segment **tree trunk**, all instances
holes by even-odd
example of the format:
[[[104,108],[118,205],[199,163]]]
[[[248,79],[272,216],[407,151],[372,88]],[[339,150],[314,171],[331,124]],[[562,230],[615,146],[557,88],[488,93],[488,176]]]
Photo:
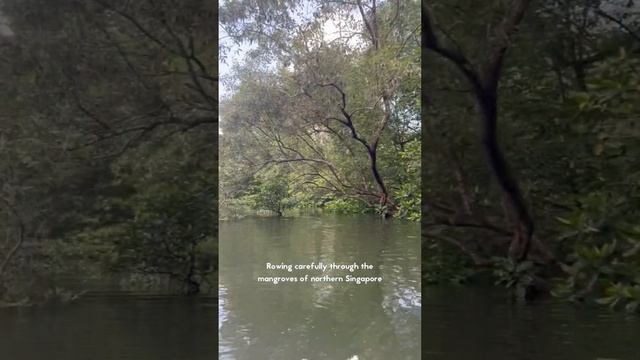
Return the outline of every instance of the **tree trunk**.
[[[394,210],[394,205],[392,200],[390,199],[388,191],[382,177],[379,172],[377,164],[377,149],[371,147],[368,152],[372,174],[376,183],[381,194],[379,204],[383,209],[383,217],[389,217],[393,216]]]
[[[189,268],[188,272],[186,276],[185,282],[187,286],[187,295],[197,295],[200,291],[200,283],[194,279],[196,271],[196,246],[197,244],[195,240],[191,240],[191,247],[189,257]]]
[[[506,10],[502,19],[491,31],[498,36],[484,38],[487,47],[492,50],[483,61],[479,61],[481,71],[468,59],[458,45],[453,40],[453,46],[441,42],[432,19],[428,2],[422,1],[422,34],[423,46],[437,53],[454,64],[471,84],[482,115],[482,143],[490,166],[501,188],[516,214],[515,235],[511,244],[510,257],[518,261],[525,259],[529,252],[534,229],[533,220],[526,205],[517,181],[510,169],[499,145],[497,137],[498,102],[498,86],[504,57],[511,45],[511,38],[523,19],[531,0],[514,0]]]
[[[498,105],[497,86],[477,90],[477,97],[481,109],[483,125],[482,142],[490,166],[502,190],[505,194],[511,206],[516,213],[516,221],[512,243],[510,247],[509,256],[513,259],[520,261],[525,259],[529,253],[531,241],[534,230],[534,223],[527,207],[516,177],[512,172],[502,151],[499,145],[497,131]]]
[[[199,293],[200,291],[200,284],[196,281],[191,278],[190,278],[186,280],[187,288],[187,295],[195,295]]]

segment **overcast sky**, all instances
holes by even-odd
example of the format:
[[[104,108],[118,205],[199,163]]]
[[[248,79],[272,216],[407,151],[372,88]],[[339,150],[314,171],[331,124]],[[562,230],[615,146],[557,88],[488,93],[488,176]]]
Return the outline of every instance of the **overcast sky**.
[[[225,83],[224,79],[229,77],[232,73],[232,69],[234,64],[243,62],[247,52],[252,47],[248,44],[234,44],[229,38],[223,28],[219,25],[219,40],[220,44],[229,47],[230,51],[226,55],[225,61],[220,61],[219,66],[219,75],[221,80],[219,84],[219,92],[221,100],[231,95],[231,90]],[[325,41],[331,41],[341,36],[340,32],[340,28],[345,26],[340,26],[340,20],[336,18],[326,20],[323,26],[324,37]],[[304,6],[299,16],[296,16],[301,24],[313,13],[313,9],[309,6]],[[354,37],[349,40],[349,45],[355,47],[363,43],[358,37]],[[353,15],[355,19],[359,19],[360,16],[357,10],[354,9]]]
[[[11,36],[13,35],[13,31],[11,30],[9,26],[8,21],[2,13],[1,11],[0,13],[0,36]]]

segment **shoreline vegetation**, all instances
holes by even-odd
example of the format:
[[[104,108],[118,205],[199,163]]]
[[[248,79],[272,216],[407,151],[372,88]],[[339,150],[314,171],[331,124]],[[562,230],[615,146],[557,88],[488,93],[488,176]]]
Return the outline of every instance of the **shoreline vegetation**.
[[[269,211],[279,217],[290,210],[316,209],[339,214],[376,213],[382,218],[400,218],[418,221],[420,216],[420,32],[419,5],[418,1],[396,1],[379,3],[371,1],[353,3],[301,0],[284,3],[261,3],[259,13],[249,1],[223,3],[220,10],[221,42],[221,59],[226,66],[221,78],[226,90],[220,104],[220,206],[222,219],[236,218],[255,211]]]
[[[130,279],[122,288],[145,289],[163,281],[172,282],[176,294],[195,295],[215,286],[217,270],[217,88],[217,10],[212,2],[189,0],[177,8],[173,1],[137,1],[126,6],[113,1],[27,0],[4,0],[0,2],[0,107],[0,284],[0,301],[11,306],[73,301],[82,293],[85,280],[125,275]],[[75,277],[73,284],[58,280]]]
[[[322,1],[318,0],[264,1],[256,13],[254,1],[228,1],[218,10],[203,0],[189,0],[178,9],[168,0],[142,0],[119,7],[108,1],[32,0],[3,0],[0,9],[0,80],[0,137],[0,301],[11,306],[75,299],[77,294],[56,282],[56,278],[79,273],[91,278],[128,274],[131,287],[145,289],[167,280],[180,295],[193,296],[218,287],[218,221],[257,213],[278,217],[306,209],[338,214],[375,214],[382,219],[422,220],[423,284],[487,284],[503,288],[524,303],[552,297],[575,303],[597,304],[631,312],[640,310],[640,146],[640,38],[640,4],[623,0],[560,0],[492,2],[465,0]],[[218,55],[227,68],[218,78]],[[218,80],[226,91],[218,105]],[[212,46],[220,28],[220,49]]]
[[[220,209],[220,214],[219,221],[229,221],[240,220],[252,217],[271,217],[294,218],[298,216],[358,216],[362,215],[379,217],[383,220],[388,219],[383,217],[372,208],[343,209],[339,208],[317,206],[295,207],[283,211],[279,214],[275,211],[263,209],[258,209],[245,205],[237,206],[233,206],[225,207]],[[395,218],[399,220],[415,222],[419,220],[403,218]]]
[[[638,174],[640,154],[637,120],[640,109],[640,81],[638,74],[640,43],[635,32],[640,22],[638,3],[623,1],[536,1],[520,0],[498,3],[460,0],[450,1],[422,1],[423,46],[423,194],[423,258],[424,284],[490,282],[507,289],[524,302],[552,296],[575,303],[599,304],[635,313],[640,307],[640,228],[636,225],[640,214],[640,184]]]

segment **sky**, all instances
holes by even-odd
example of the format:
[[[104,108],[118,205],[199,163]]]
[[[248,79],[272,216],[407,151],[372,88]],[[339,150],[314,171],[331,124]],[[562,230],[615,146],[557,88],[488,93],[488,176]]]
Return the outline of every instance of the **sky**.
[[[224,79],[232,74],[232,67],[234,63],[241,62],[250,48],[249,44],[241,44],[239,45],[235,44],[229,39],[227,34],[221,26],[219,26],[219,43],[230,47],[231,49],[227,55],[225,61],[219,60],[219,77],[221,80],[219,83],[219,95],[221,99],[223,99],[231,95],[231,89],[227,87]]]
[[[8,20],[0,11],[0,36],[10,36],[14,35],[14,34],[9,25]]]
[[[229,77],[232,73],[234,63],[241,63],[244,59],[247,53],[252,47],[248,44],[235,44],[229,39],[228,35],[220,25],[219,27],[219,40],[220,44],[231,48],[225,60],[219,62],[219,75],[221,80],[219,84],[219,89],[220,99],[222,100],[232,95],[232,89],[225,83],[224,79]],[[340,36],[340,20],[337,18],[329,18],[323,25],[324,40],[329,41],[334,40]],[[312,9],[308,6],[303,8],[301,15],[295,17],[302,23],[306,18],[312,14]],[[350,45],[354,47],[362,43],[356,36],[349,41]],[[354,9],[354,14],[357,20],[360,16],[358,11]]]

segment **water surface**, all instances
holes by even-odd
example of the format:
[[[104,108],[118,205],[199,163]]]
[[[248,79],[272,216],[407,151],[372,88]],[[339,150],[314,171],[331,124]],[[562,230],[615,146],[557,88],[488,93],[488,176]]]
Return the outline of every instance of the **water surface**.
[[[95,297],[87,297],[74,303],[41,307],[0,309],[0,359],[14,360],[214,360],[216,352],[215,299],[116,293],[110,295],[105,294]]]
[[[290,360],[345,360],[356,356],[361,360],[393,359],[400,360],[416,360],[420,358],[420,275],[419,224],[362,216],[310,216],[289,218],[255,218],[220,223],[220,289],[219,294],[220,360],[262,360],[267,359]],[[276,263],[303,264],[314,262],[351,264],[366,262],[374,266],[374,270],[360,272],[357,276],[382,276],[383,282],[357,286],[350,283],[257,283],[257,276],[280,274],[287,277],[288,271],[277,272],[265,270],[266,262]],[[348,274],[344,271],[329,271],[329,275]],[[307,273],[322,274],[316,271],[293,272],[298,275]]]
[[[640,360],[640,318],[636,315],[628,315],[621,312],[612,312],[605,309],[571,305],[551,300],[529,305],[514,303],[499,289],[459,287],[425,287],[423,291],[423,321],[422,344],[423,359],[444,360],[475,360],[480,359],[503,360],[615,360]]]
[[[116,292],[94,293],[70,304],[41,307],[0,309],[0,360],[211,360],[220,351],[220,359],[255,360],[343,360],[358,356],[358,360],[397,359],[421,359],[448,360],[504,359],[553,360],[640,359],[640,316],[549,301],[523,306],[512,302],[500,291],[495,289],[460,287],[426,287],[420,296],[419,240],[417,224],[363,217],[322,216],[290,218],[255,218],[221,223],[221,263],[219,316],[216,322],[215,299]],[[365,274],[384,277],[381,284],[358,285],[339,283],[291,284],[257,284],[255,278],[268,273],[263,266],[267,261],[296,263],[325,262],[353,263],[365,261],[376,266]]]

